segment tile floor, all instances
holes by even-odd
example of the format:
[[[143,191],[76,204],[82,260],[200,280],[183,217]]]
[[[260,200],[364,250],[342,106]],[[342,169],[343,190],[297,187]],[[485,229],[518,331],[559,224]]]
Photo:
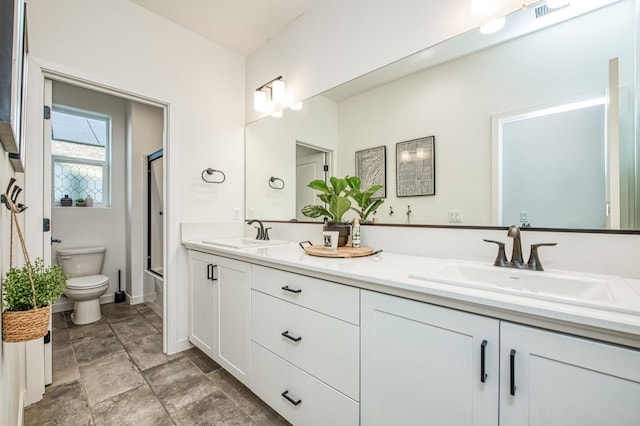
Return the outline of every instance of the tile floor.
[[[77,326],[72,323],[68,312],[53,314],[53,383],[47,387],[43,400],[24,409],[24,425],[137,425],[290,425],[238,381],[203,353],[195,348],[170,356],[162,354],[162,320],[147,305],[102,304],[103,320],[89,325]]]

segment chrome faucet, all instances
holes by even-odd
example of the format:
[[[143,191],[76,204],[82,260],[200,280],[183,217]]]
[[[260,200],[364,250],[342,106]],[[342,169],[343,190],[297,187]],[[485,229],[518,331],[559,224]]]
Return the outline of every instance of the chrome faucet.
[[[498,245],[498,254],[494,262],[494,266],[540,271],[544,271],[538,253],[538,248],[542,246],[554,246],[558,243],[546,243],[532,244],[530,255],[528,262],[524,264],[522,253],[520,229],[514,225],[508,228],[507,236],[513,239],[513,244],[511,260],[507,260],[505,250],[505,246],[504,242],[485,239],[483,240],[486,242],[494,243]]]
[[[263,224],[260,220],[254,219],[246,222],[248,223],[246,224],[250,225],[257,222],[260,225],[258,226],[253,227],[257,229],[256,241],[257,240],[265,240],[265,241],[270,239],[269,237],[268,230],[272,228],[271,227],[265,228]]]

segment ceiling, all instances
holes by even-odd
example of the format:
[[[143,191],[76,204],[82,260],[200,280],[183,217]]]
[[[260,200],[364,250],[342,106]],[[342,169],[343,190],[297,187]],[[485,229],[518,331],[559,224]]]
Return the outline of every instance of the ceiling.
[[[252,52],[282,30],[286,25],[300,16],[321,0],[183,0],[179,1],[171,0],[129,0],[173,22],[207,38],[242,55],[246,55]]]

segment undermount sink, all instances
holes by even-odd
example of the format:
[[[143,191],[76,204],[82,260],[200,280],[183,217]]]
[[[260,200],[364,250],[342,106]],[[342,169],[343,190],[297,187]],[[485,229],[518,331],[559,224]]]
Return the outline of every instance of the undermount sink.
[[[205,244],[215,245],[233,248],[246,248],[266,246],[286,244],[290,242],[282,240],[258,240],[253,238],[237,237],[232,238],[227,238],[211,240],[203,240],[202,242]]]
[[[621,277],[556,271],[532,271],[481,264],[451,261],[435,267],[421,269],[409,274],[410,278],[481,289],[573,304],[635,314],[640,313],[640,294],[636,293]]]

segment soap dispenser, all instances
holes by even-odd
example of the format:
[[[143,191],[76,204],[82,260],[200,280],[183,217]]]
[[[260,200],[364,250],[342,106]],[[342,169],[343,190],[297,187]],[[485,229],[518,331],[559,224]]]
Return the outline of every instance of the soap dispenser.
[[[352,225],[352,246],[355,247],[361,247],[360,223],[358,218],[354,218]]]

